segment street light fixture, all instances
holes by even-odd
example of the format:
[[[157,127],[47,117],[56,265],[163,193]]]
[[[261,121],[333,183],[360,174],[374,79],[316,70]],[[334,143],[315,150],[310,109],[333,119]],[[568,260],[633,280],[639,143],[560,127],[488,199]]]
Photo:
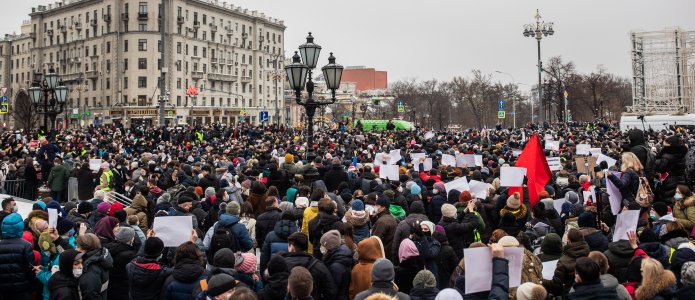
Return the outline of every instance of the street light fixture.
[[[42,74],[38,72],[34,72],[34,79],[32,87],[28,88],[29,95],[37,113],[44,115],[44,132],[48,125],[48,119],[50,116],[51,123],[55,123],[56,116],[62,113],[68,96],[68,89],[59,78],[58,75],[52,67],[45,76],[44,80],[41,80]]]
[[[543,123],[545,120],[545,111],[543,106],[542,93],[542,72],[541,49],[541,41],[544,36],[550,36],[554,34],[554,28],[553,30],[554,22],[546,22],[542,21],[538,9],[535,16],[536,22],[524,25],[523,28],[524,28],[523,35],[527,37],[535,38],[537,41],[538,63],[537,67],[538,71],[538,88],[539,110],[540,123]]]
[[[291,88],[295,91],[296,103],[304,107],[306,111],[308,120],[308,149],[307,154],[313,147],[313,119],[317,108],[327,105],[332,104],[336,102],[336,90],[339,88],[343,70],[343,66],[335,63],[335,58],[332,52],[329,58],[329,64],[323,67],[322,70],[327,87],[331,92],[331,98],[327,101],[313,99],[314,83],[312,79],[312,70],[316,67],[322,46],[313,43],[314,38],[310,32],[307,38],[307,42],[299,47],[299,52],[295,51],[292,61],[290,65],[285,66],[288,82]],[[303,102],[301,95],[306,86],[308,97]],[[301,59],[299,54],[297,53],[301,53]]]

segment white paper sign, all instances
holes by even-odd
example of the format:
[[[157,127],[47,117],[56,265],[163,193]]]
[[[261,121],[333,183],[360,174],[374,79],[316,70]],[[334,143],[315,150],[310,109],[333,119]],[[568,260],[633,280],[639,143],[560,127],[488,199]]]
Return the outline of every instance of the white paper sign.
[[[476,198],[483,199],[487,198],[488,189],[488,185],[485,183],[480,181],[472,180],[468,183],[472,196]]]
[[[93,171],[99,171],[101,166],[102,160],[100,159],[90,159],[89,162],[89,168]]]
[[[521,155],[522,151],[523,150],[517,149],[512,149],[512,153],[514,157],[519,157]]]
[[[595,188],[592,186],[590,190],[591,191],[582,191],[583,197],[583,198],[585,205],[591,200],[593,203],[597,203],[597,200],[595,192]]]
[[[545,142],[545,149],[548,150],[559,151],[559,141],[547,140]]]
[[[48,219],[49,227],[50,228],[56,228],[57,226],[58,217],[58,213],[57,209],[50,208],[48,209],[48,213],[49,221]]]
[[[589,151],[592,157],[593,156],[599,156],[601,153],[601,148],[590,148]]]
[[[577,144],[576,149],[576,154],[579,155],[590,155],[590,151],[591,145],[589,144]]]
[[[423,164],[424,171],[428,171],[432,169],[432,158],[426,158]],[[413,162],[415,171],[422,171],[420,170],[419,169],[419,160],[415,162]]]
[[[552,280],[557,266],[558,260],[554,260],[552,261],[542,262],[542,273],[543,279],[550,280]]]
[[[478,248],[470,248],[464,249],[464,262],[467,270],[475,270],[475,272],[466,272],[465,293],[468,294],[491,290],[492,280],[492,255],[491,250],[487,247],[482,247]],[[523,249],[518,247],[506,247],[504,250],[505,257],[509,262],[509,288],[520,286],[523,257]]]
[[[383,179],[386,179],[398,181],[399,179],[399,166],[397,165],[381,165],[379,171],[379,177]]]
[[[548,141],[549,140],[553,140],[553,136],[550,134],[545,134],[544,136],[544,140]]]
[[[395,149],[397,150],[391,150],[389,153],[390,161],[389,159],[389,164],[397,164],[402,158],[401,154],[400,153],[401,150],[399,149]]]
[[[449,166],[456,167],[456,157],[452,155],[446,154],[442,154],[441,163],[443,165]]]
[[[606,161],[609,168],[612,166],[615,166],[617,162],[618,161],[608,156],[601,154],[599,154],[597,159],[596,163],[598,166],[601,162]]]
[[[419,164],[419,159],[423,157],[426,157],[426,154],[424,153],[410,153],[411,161],[413,164],[414,165]]]
[[[636,231],[637,226],[639,217],[640,210],[627,210],[617,215],[615,229],[613,235],[613,242],[620,240],[629,240],[626,232],[632,231]]]
[[[475,166],[478,166],[482,167],[483,165],[483,156],[481,155],[474,155]]]
[[[467,180],[466,177],[462,177],[455,180],[445,183],[445,189],[447,193],[447,194],[452,190],[465,191],[470,190],[470,188]]]
[[[376,166],[384,166],[389,164],[389,161],[390,159],[388,154],[381,152],[376,154],[374,159],[373,164]]]
[[[471,154],[457,154],[456,159],[456,166],[459,167],[471,167],[475,166],[475,155]]]
[[[606,178],[606,186],[607,192],[609,196],[609,200],[611,208],[613,215],[618,215],[622,207],[622,195],[620,192],[619,188],[617,188],[609,178]],[[612,174],[618,178],[622,178],[622,173],[618,172],[612,172]],[[605,175],[608,176],[608,173]]]
[[[524,177],[526,174],[527,169],[519,167],[500,167],[500,186],[513,187],[517,187],[522,186]]]
[[[561,215],[562,213],[562,205],[567,201],[563,198],[559,199],[557,199],[553,200],[553,206],[556,211],[557,211],[558,215]],[[547,207],[546,210],[548,209]]]
[[[285,157],[278,157],[278,167],[281,168],[285,163]]]
[[[193,228],[192,223],[192,216],[163,216],[154,218],[153,230],[158,238],[159,237],[163,242],[165,247],[177,247],[183,243],[190,240],[191,232]]]
[[[435,133],[431,131],[430,131],[426,133],[425,132],[424,138],[428,140],[434,137],[435,135]]]
[[[546,157],[546,160],[548,164],[550,171],[560,171],[562,168],[561,161],[560,157]]]

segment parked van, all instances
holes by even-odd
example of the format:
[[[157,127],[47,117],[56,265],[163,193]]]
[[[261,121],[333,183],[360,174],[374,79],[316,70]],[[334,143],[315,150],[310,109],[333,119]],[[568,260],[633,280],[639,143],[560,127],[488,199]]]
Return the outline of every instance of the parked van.
[[[625,115],[621,116],[620,125],[620,131],[626,131],[632,129],[650,130],[650,128],[656,131],[663,130],[667,130],[672,126],[682,127],[691,129],[695,128],[695,114],[680,114],[678,115]]]

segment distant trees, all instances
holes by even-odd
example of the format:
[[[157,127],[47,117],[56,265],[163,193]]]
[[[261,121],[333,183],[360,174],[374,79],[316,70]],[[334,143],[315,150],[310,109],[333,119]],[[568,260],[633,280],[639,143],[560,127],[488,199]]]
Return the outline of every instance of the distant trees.
[[[30,96],[25,92],[27,91],[21,90],[17,95],[14,102],[14,105],[10,107],[13,117],[15,121],[15,129],[24,129],[25,132],[29,132],[29,131],[38,127],[39,121],[39,116],[36,112],[32,106]]]

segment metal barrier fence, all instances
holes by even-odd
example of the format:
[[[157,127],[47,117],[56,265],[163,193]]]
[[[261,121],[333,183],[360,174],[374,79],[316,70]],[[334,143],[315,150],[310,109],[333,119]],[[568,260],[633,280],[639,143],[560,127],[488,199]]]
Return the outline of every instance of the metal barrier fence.
[[[26,180],[22,179],[17,179],[15,180],[4,180],[0,185],[0,193],[6,194],[15,197],[24,198],[29,195],[26,189]],[[35,191],[32,193],[35,194]]]
[[[113,191],[108,191],[110,192],[106,192],[106,199],[110,202],[118,202],[124,205],[124,207],[130,207],[132,203],[132,200],[124,195],[121,194]]]

